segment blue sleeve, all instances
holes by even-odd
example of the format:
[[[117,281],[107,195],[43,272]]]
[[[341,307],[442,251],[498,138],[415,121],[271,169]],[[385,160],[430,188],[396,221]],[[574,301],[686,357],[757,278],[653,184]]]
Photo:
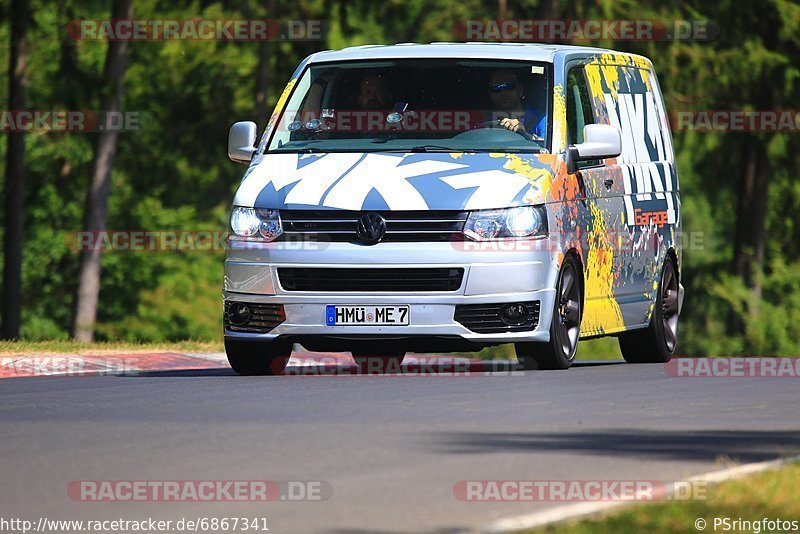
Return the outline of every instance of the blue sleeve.
[[[546,114],[542,114],[542,115],[532,133],[537,136],[542,138],[546,138]]]
[[[532,134],[539,137],[544,138],[546,137],[546,130],[547,120],[546,113],[539,113],[534,109],[530,107],[525,107],[525,119],[523,123],[528,131]]]

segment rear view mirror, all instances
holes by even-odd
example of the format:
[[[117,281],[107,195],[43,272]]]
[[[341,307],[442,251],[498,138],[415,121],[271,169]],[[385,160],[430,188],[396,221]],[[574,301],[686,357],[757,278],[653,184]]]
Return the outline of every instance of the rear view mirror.
[[[246,121],[234,123],[229,130],[228,145],[228,155],[231,160],[238,163],[249,163],[256,149],[255,145],[256,141],[257,127],[254,122]]]

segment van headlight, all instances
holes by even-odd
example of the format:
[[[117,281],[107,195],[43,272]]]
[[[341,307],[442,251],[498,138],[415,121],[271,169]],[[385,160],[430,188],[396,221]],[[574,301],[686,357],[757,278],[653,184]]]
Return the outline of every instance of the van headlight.
[[[465,224],[464,233],[468,238],[477,241],[481,241],[497,239],[522,238],[545,236],[547,232],[547,221],[546,210],[544,206],[523,206],[514,208],[475,211],[471,212]]]
[[[235,206],[232,211],[230,219],[231,239],[262,241],[270,242],[276,239],[283,234],[283,230],[280,215],[278,210],[268,209],[260,209]]]

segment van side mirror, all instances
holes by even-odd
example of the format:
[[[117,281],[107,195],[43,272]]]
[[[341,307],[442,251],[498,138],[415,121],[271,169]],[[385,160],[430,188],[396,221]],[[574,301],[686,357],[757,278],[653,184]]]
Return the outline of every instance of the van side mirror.
[[[582,143],[570,146],[568,152],[568,172],[571,174],[577,171],[577,163],[583,161],[618,157],[621,153],[621,132],[617,127],[609,124],[591,124],[584,127],[584,142]]]
[[[257,126],[254,122],[246,121],[234,123],[229,130],[228,143],[228,155],[231,160],[238,163],[249,163],[256,148],[255,144],[256,142]]]

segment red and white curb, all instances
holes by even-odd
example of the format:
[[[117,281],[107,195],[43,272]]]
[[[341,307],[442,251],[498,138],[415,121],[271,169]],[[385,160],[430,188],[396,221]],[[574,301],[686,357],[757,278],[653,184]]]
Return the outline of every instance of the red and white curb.
[[[162,371],[219,368],[228,365],[224,354],[185,354],[169,352],[159,353],[133,352],[96,355],[64,354],[40,355],[16,355],[0,356],[0,378],[51,376],[88,376],[122,374],[149,371]]]

